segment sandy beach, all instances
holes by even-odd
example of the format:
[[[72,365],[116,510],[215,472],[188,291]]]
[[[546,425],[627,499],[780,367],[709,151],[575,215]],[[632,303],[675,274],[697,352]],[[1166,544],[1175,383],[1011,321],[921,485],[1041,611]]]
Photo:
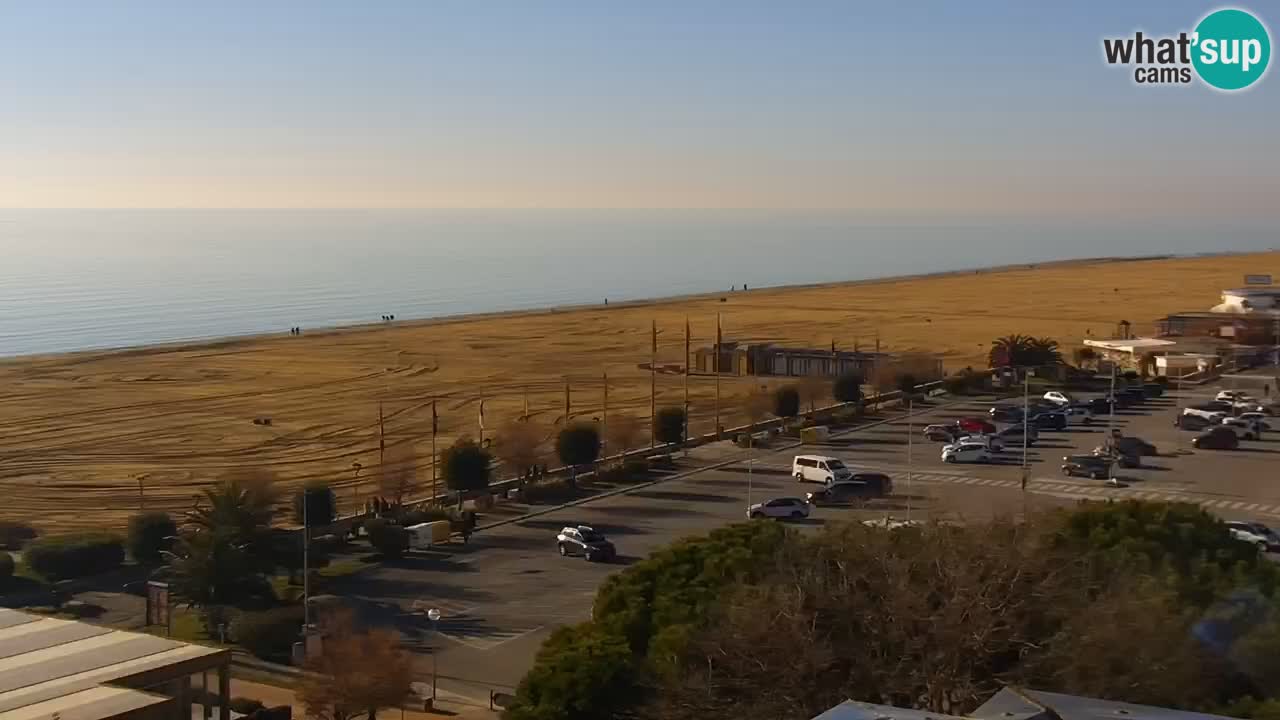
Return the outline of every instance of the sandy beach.
[[[694,348],[714,342],[717,312],[723,316],[724,339],[870,349],[878,338],[886,352],[936,352],[949,370],[984,366],[990,340],[1012,332],[1057,338],[1068,352],[1087,334],[1109,337],[1120,320],[1129,320],[1138,334],[1150,333],[1153,320],[1172,311],[1208,309],[1247,273],[1280,273],[1280,252],[1243,255],[1075,262],[819,286],[782,288],[633,303],[422,321],[243,338],[193,344],[0,360],[0,518],[27,521],[47,531],[83,528],[119,529],[139,507],[181,511],[201,488],[229,471],[245,468],[269,469],[286,487],[317,477],[335,482],[342,504],[352,507],[377,491],[380,405],[388,454],[416,454],[416,483],[425,491],[431,479],[431,405],[438,404],[441,449],[461,434],[477,435],[479,401],[484,398],[488,433],[522,411],[526,394],[533,419],[550,438],[563,419],[566,382],[574,418],[602,415],[604,375],[609,374],[609,414],[635,414],[646,426],[649,409],[649,344],[650,322],[660,330],[658,364],[683,364],[685,318],[689,320]],[[694,376],[691,381],[693,433],[713,429],[713,379]],[[722,381],[724,424],[742,420],[733,400],[751,389],[752,380],[737,378]],[[658,406],[682,403],[685,377],[675,372],[657,377]]]

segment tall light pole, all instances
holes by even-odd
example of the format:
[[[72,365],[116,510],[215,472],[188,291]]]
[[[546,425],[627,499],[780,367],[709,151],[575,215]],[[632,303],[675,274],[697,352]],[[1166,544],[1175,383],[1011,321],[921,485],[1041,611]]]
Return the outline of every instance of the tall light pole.
[[[433,636],[433,640],[437,642],[439,635],[437,629],[437,624],[442,616],[441,611],[436,608],[432,608],[427,611],[427,616],[431,624]],[[431,698],[434,704],[437,693],[437,661],[436,657],[437,651],[434,641],[431,655],[432,659],[432,693]]]
[[[1029,414],[1029,379],[1034,374],[1031,368],[1024,369],[1024,402],[1022,446],[1021,489],[1025,493],[1027,487],[1029,471],[1028,466],[1028,456]]]
[[[913,426],[913,397],[909,393],[907,400],[908,435],[907,462],[908,467],[907,476],[906,520],[910,524],[911,518],[912,483],[913,465],[913,437],[914,433]]]
[[[309,494],[304,486],[302,490],[303,528],[304,537],[303,548],[303,554],[304,616],[304,628],[309,630],[311,625],[309,618],[309,501]],[[304,652],[305,650],[305,636],[304,638]]]

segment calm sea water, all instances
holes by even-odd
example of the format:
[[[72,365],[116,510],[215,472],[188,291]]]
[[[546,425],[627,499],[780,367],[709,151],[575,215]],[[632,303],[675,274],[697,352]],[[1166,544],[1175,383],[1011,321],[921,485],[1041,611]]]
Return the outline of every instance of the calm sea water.
[[[758,287],[867,278],[1069,258],[1264,249],[1277,245],[1276,235],[1262,230],[1065,223],[1061,224],[936,220],[925,223],[834,213],[694,211],[508,211],[0,210],[0,356],[141,344],[376,321],[384,313],[407,319],[473,312],[634,299],[727,289],[732,285]]]

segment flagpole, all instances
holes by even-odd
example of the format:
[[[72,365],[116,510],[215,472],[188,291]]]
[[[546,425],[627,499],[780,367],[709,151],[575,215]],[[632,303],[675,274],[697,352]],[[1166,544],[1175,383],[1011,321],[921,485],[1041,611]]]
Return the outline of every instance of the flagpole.
[[[438,430],[438,419],[436,402],[433,398],[432,405],[432,432],[431,436],[432,458],[432,505],[437,504],[437,448],[436,441]]]
[[[717,312],[717,322],[716,335],[713,360],[713,371],[715,378],[715,426],[714,431],[716,439],[719,439],[721,426],[720,419],[720,362],[722,335],[721,314]]]
[[[566,427],[569,423],[571,415],[571,386],[569,380],[566,379],[565,386],[565,391],[564,418]]]
[[[483,392],[481,392],[478,411],[479,441],[482,446],[483,445],[484,437],[484,399]]]
[[[609,387],[607,369],[603,372],[603,401],[602,424],[602,435],[607,436],[608,412],[608,395]]]
[[[384,419],[383,404],[380,400],[379,405],[379,416],[378,420],[379,426],[379,461],[380,467],[383,466],[385,459],[385,436]]]
[[[529,418],[529,406],[528,389],[526,385],[523,390],[523,412],[522,421],[527,421]]]
[[[684,428],[682,432],[682,441],[688,442],[688,429],[690,424],[689,413],[690,402],[689,399],[690,365],[689,361],[690,355],[690,326],[688,317],[686,315],[685,330],[684,363]]]
[[[656,330],[656,319],[651,320],[651,360],[650,364],[651,376],[651,412],[650,416],[651,440],[651,447],[656,447],[656,353],[657,349]]]

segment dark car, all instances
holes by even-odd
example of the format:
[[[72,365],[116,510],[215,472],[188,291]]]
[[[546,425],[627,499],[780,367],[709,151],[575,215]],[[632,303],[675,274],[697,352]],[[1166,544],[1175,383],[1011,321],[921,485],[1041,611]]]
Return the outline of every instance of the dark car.
[[[1152,444],[1138,437],[1130,436],[1123,436],[1119,435],[1119,431],[1113,431],[1114,435],[1110,445],[1119,453],[1127,455],[1140,456],[1158,456],[1158,448]]]
[[[1074,455],[1064,457],[1061,470],[1064,475],[1071,476],[1084,476],[1093,479],[1103,479],[1111,473],[1112,458],[1104,455]]]
[[[1068,424],[1068,420],[1066,414],[1060,411],[1054,410],[1033,415],[1030,419],[1033,424],[1039,429],[1044,429],[1061,430],[1066,428]]]
[[[557,536],[558,549],[561,556],[574,555],[582,555],[587,561],[608,561],[616,558],[616,551],[614,545],[601,533],[588,525],[565,526]]]
[[[1193,446],[1199,449],[1232,450],[1239,448],[1239,439],[1234,431],[1226,427],[1216,426],[1192,439]]]
[[[1156,398],[1162,396],[1165,391],[1164,385],[1157,383],[1145,383],[1143,388],[1148,397]]]
[[[1213,425],[1213,423],[1205,417],[1197,415],[1184,415],[1177,415],[1174,420],[1174,426],[1184,430],[1196,431],[1200,431]]]
[[[1023,436],[1023,426],[1019,423],[1007,427],[995,433],[1005,444],[1006,446],[1021,445]],[[1027,445],[1034,445],[1038,439],[1038,430],[1033,424],[1028,428],[1027,439]]]
[[[1020,422],[1023,414],[1021,406],[1003,405],[995,405],[988,411],[993,421],[1007,423]]]
[[[144,597],[147,595],[147,590],[150,582],[146,580],[136,580],[124,584],[121,591],[126,594]]]
[[[812,505],[841,505],[858,504],[870,498],[886,495],[892,489],[892,481],[888,476],[876,473],[860,473],[854,475],[850,480],[835,482],[821,489],[806,494],[806,498]]]
[[[1111,401],[1107,398],[1095,398],[1088,401],[1085,405],[1094,415],[1104,415],[1110,413],[1111,409]]]
[[[1126,400],[1128,405],[1141,404],[1146,398],[1146,393],[1140,388],[1128,388],[1116,392],[1117,399]]]

